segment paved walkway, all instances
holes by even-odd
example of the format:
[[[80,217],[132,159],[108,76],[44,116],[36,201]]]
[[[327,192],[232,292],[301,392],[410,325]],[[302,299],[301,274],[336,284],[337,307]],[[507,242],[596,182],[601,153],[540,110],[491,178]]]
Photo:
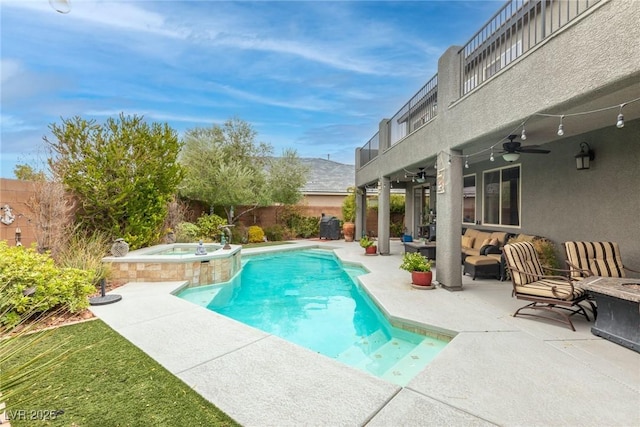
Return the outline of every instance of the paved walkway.
[[[306,425],[329,426],[459,426],[482,425],[522,426],[640,426],[640,354],[592,335],[590,331],[591,324],[581,317],[575,317],[576,333],[559,324],[510,315],[524,302],[512,299],[510,282],[463,278],[464,291],[452,292],[441,289],[426,291],[412,289],[408,273],[398,268],[403,250],[401,242],[392,241],[390,256],[366,257],[358,244],[341,241],[308,241],[297,243],[301,246],[312,244],[334,248],[341,260],[362,263],[372,273],[359,277],[367,290],[389,316],[429,326],[432,330],[455,333],[455,337],[435,359],[404,388],[399,387],[263,332],[224,317],[171,295],[182,283],[130,283],[116,290],[124,299],[115,304],[90,308],[97,316],[241,424],[247,426],[293,426]]]

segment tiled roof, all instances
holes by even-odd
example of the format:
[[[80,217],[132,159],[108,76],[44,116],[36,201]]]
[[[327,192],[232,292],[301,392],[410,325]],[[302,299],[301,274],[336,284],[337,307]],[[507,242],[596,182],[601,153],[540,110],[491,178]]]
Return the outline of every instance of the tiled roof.
[[[344,164],[329,160],[320,158],[300,158],[300,161],[309,168],[309,174],[307,184],[303,187],[302,192],[306,194],[313,193],[340,193],[347,194],[347,188],[355,185],[355,166]]]

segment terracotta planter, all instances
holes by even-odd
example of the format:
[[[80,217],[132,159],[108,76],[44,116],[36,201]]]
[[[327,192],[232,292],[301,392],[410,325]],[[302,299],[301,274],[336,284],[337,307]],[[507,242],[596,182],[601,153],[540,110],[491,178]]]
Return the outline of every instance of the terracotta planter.
[[[414,271],[410,273],[412,278],[412,283],[417,286],[432,287],[432,271],[426,272],[422,272]]]
[[[366,248],[365,249],[365,254],[368,255],[376,255],[377,253],[377,246],[375,245],[373,245]]]
[[[355,224],[352,222],[345,222],[343,225],[343,231],[344,237],[346,242],[353,242],[354,240],[355,228]]]

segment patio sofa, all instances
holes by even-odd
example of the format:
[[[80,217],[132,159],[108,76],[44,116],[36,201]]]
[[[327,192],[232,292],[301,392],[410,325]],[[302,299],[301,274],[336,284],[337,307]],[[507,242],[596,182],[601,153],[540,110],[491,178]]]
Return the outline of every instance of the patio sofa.
[[[479,230],[477,229],[467,228],[462,236],[462,260],[468,256],[480,256],[480,255],[493,257],[499,261],[501,258],[501,251],[507,240],[512,234],[504,232],[486,231]],[[496,247],[500,250],[495,253],[484,254],[480,252],[484,247],[489,245]]]
[[[462,235],[462,262],[464,266],[463,274],[468,274],[475,280],[476,276],[495,277],[500,280],[506,280],[506,266],[502,256],[502,248],[514,234],[505,232],[489,231],[467,228]]]

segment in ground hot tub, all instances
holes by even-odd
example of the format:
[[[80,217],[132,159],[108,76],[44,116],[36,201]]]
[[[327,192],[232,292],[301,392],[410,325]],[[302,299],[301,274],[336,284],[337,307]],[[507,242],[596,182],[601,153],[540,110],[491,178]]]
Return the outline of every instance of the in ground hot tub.
[[[204,244],[204,251],[198,250],[199,244],[195,243],[175,243],[154,246],[129,252],[123,257],[111,256],[103,258],[103,262],[110,265],[111,271],[110,279],[115,281],[136,282],[188,281],[190,286],[228,282],[241,268],[241,245],[231,245],[231,249],[223,249],[222,245],[212,244]],[[197,252],[206,252],[206,254],[198,255]]]

